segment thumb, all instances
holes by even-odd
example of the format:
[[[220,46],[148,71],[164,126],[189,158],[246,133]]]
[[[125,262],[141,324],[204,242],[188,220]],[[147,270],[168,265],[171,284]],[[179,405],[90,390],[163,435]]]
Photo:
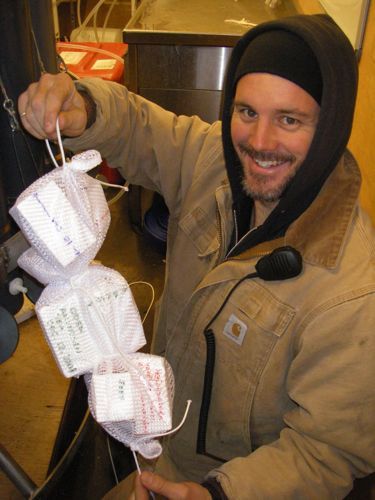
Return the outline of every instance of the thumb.
[[[54,133],[56,136],[56,119],[59,118],[59,127],[62,134],[68,137],[75,137],[81,135],[85,129],[87,121],[87,113],[84,99],[77,91],[74,87],[69,89],[63,88],[55,91],[54,99],[51,98],[48,104],[45,115],[45,122],[44,127],[46,132],[50,135]]]
[[[71,109],[73,110],[65,111],[61,111],[58,116],[59,120],[60,133],[68,137],[76,137],[80,135],[84,132],[87,118],[84,111],[76,108]],[[46,125],[46,131],[52,130],[55,131],[56,129],[56,122],[53,122],[51,117],[49,115],[49,126]]]
[[[135,498],[137,500],[149,500],[149,495],[148,491],[143,485],[141,481],[141,479],[138,473],[135,475],[134,490],[135,497],[131,497],[131,498]]]
[[[179,484],[170,482],[157,474],[145,471],[141,473],[140,478],[141,482],[145,488],[159,494],[171,499],[175,498],[179,498]]]
[[[45,134],[48,139],[57,139],[57,128],[56,121],[58,117],[59,130],[61,134],[67,137],[75,137],[80,135],[85,131],[86,118],[83,112],[75,109],[71,111],[60,111],[59,113],[51,111],[46,115],[43,127]]]

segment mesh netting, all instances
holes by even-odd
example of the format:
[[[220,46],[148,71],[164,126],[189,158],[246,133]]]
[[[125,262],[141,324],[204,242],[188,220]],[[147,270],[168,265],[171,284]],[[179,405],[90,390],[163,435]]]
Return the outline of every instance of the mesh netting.
[[[100,265],[89,265],[85,272],[68,281],[49,284],[42,293],[36,305],[35,309],[42,328],[60,369],[66,377],[77,376],[93,370],[96,365],[105,357],[117,352],[130,353],[140,349],[146,342],[143,330],[142,322],[131,291],[127,282],[118,272]]]
[[[51,280],[56,272],[66,278],[76,275],[93,259],[104,241],[110,222],[110,215],[107,203],[101,186],[96,180],[84,173],[73,171],[66,167],[56,169],[37,180],[22,193],[10,211],[28,241],[41,258],[54,270]],[[44,276],[44,283],[48,277]]]
[[[154,438],[172,429],[172,409],[174,389],[174,380],[172,370],[167,361],[163,357],[140,353],[135,353],[106,360],[100,363],[86,380],[89,392],[89,407],[94,417],[109,434],[135,451],[139,451],[145,458],[154,458],[160,455],[162,449],[160,443]]]
[[[37,252],[34,248],[30,247],[19,257],[18,262],[19,267],[31,275],[41,283],[46,286],[49,282],[66,281],[66,278],[60,274],[58,270],[54,268],[51,264],[45,261]]]
[[[46,286],[36,304],[35,309],[44,334],[61,371],[65,377],[84,375],[89,391],[89,407],[95,418],[116,439],[148,458],[154,458],[160,455],[162,448],[156,437],[170,430],[174,387],[173,372],[164,358],[136,352],[146,343],[140,316],[128,283],[118,272],[100,265],[90,264],[103,243],[110,221],[110,212],[100,183],[79,169],[86,170],[97,161],[98,152],[92,151],[73,158],[71,163],[57,168],[35,182],[22,193],[10,211],[31,246],[18,260],[18,265]]]

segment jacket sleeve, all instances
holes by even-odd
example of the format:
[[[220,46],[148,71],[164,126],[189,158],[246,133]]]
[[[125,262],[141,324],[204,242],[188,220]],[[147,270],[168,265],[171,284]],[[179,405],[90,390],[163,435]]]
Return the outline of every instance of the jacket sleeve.
[[[326,309],[315,313],[315,317],[309,321],[296,343],[294,357],[289,370],[287,384],[289,396],[296,406],[284,415],[285,428],[281,432],[278,440],[260,447],[247,457],[241,457],[231,460],[210,474],[218,480],[229,499],[320,499],[344,498],[352,488],[353,478],[366,476],[375,470],[375,392],[374,388],[375,372],[374,364],[375,342],[373,327],[373,312],[375,308],[375,293],[369,284],[339,304],[327,304]]]
[[[130,183],[142,186],[162,194],[170,210],[177,210],[183,197],[192,181],[195,166],[201,156],[209,154],[212,149],[221,149],[220,122],[211,125],[196,117],[178,116],[139,96],[130,92],[123,85],[94,78],[88,78],[79,80],[79,85],[91,95],[96,103],[97,115],[95,123],[78,138],[64,140],[64,145],[74,152],[90,149],[98,150],[111,167],[119,168],[122,174]]]

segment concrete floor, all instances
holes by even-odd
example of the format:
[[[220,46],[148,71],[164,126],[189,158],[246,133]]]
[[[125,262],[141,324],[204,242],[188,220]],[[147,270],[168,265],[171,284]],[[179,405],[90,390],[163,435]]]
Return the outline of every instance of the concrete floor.
[[[19,463],[35,483],[41,484],[45,477],[68,389],[69,381],[59,372],[36,318],[32,317],[20,325],[20,340],[16,351],[12,357],[0,366],[0,442]],[[160,296],[163,284],[164,272],[163,256],[159,253],[147,242],[130,228],[128,217],[128,197],[126,193],[118,202],[111,206],[111,225],[106,239],[97,257],[103,265],[119,271],[129,283],[146,280],[154,286],[156,298]],[[148,285],[136,284],[131,288],[142,318],[147,310],[151,299],[151,290]],[[0,500],[14,500],[22,498],[4,474],[0,471]],[[149,348],[152,333],[153,307],[144,325]],[[151,194],[144,193],[143,202],[147,205]],[[106,193],[108,199],[115,194],[112,189]]]

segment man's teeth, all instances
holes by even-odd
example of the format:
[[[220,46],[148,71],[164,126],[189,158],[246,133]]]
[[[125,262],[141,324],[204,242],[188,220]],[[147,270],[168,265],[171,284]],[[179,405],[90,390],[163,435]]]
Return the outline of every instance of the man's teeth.
[[[269,168],[273,166],[279,165],[285,162],[283,161],[274,161],[276,160],[270,161],[265,161],[255,160],[255,161],[260,167],[265,168]]]

